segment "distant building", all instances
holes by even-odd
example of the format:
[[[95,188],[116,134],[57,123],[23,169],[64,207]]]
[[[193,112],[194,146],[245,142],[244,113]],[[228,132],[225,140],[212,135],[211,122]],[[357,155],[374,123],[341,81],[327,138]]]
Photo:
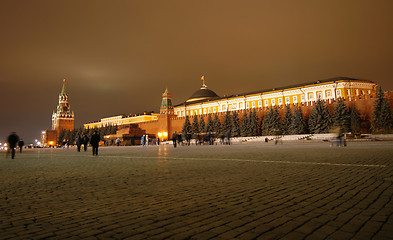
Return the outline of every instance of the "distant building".
[[[55,112],[52,113],[52,129],[48,130],[42,131],[41,137],[41,141],[44,146],[53,146],[57,145],[57,140],[60,133],[64,130],[68,130],[72,131],[74,128],[74,113],[70,109],[69,101],[65,85],[66,79],[64,79],[62,89],[59,95],[58,105]]]
[[[220,97],[206,86],[203,78],[203,83],[201,88],[192,95],[189,99],[182,103],[174,106],[174,112],[179,117],[189,115],[189,116],[240,110],[260,108],[275,106],[280,106],[292,104],[306,104],[316,101],[317,99],[326,100],[331,100],[350,97],[368,95],[372,95],[376,93],[377,84],[371,81],[344,77],[337,77],[313,82],[284,87],[257,91],[224,97]]]
[[[111,117],[103,118],[98,121],[84,124],[84,128],[87,129],[91,129],[104,127],[109,126],[118,126],[130,124],[135,124],[143,122],[157,120],[159,114],[154,113],[148,114],[145,113],[142,115],[131,116],[121,115]]]
[[[176,117],[174,113],[171,94],[166,89],[162,96],[162,100],[160,110],[160,114],[141,115],[130,117],[121,116],[123,115],[108,118],[104,118],[97,122],[84,124],[85,129],[104,127],[110,125],[117,125],[117,130],[116,134],[106,135],[104,139],[107,142],[114,142],[115,139],[119,138],[122,140],[122,144],[131,145],[140,144],[141,135],[142,136],[146,134],[152,139],[168,140],[171,135],[168,133],[178,130],[173,128],[171,119]]]

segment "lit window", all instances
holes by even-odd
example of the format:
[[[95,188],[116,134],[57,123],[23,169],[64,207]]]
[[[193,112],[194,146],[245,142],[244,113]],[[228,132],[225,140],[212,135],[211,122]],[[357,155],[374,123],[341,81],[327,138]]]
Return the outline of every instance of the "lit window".
[[[199,112],[199,114],[202,114],[202,109],[200,109]]]
[[[362,91],[362,95],[365,95],[365,91],[363,89]]]
[[[282,105],[282,98],[278,98],[278,104],[281,105]]]
[[[371,90],[368,90],[368,94],[370,95],[371,94]]]
[[[234,109],[237,109],[238,105],[236,102],[234,105],[233,103]]]
[[[355,91],[357,96],[358,94],[359,96],[359,90],[357,89]],[[337,89],[337,91],[338,91],[338,90]],[[338,95],[338,94],[337,93],[337,95]]]
[[[293,96],[293,102],[296,103],[298,102],[297,96]]]
[[[261,108],[262,106],[262,101],[260,101],[262,100],[258,101],[258,107]]]
[[[198,111],[196,109],[195,111],[195,115],[198,115]]]
[[[319,92],[317,94],[318,99],[322,99],[322,94],[323,93]]]
[[[337,97],[341,97],[341,90],[336,90],[336,93]],[[357,92],[357,94],[358,94],[358,93]]]
[[[222,105],[222,110],[225,111],[227,110],[227,106],[226,105]]]
[[[255,108],[255,101],[253,101],[252,104],[252,108]]]
[[[216,107],[213,107],[213,113],[216,113]],[[209,110],[210,110],[210,109],[209,108]]]
[[[246,102],[246,108],[249,108],[249,102]]]
[[[272,99],[271,102],[272,106],[275,106],[275,99]]]
[[[326,91],[326,94],[327,98],[331,98],[331,91]]]
[[[269,101],[267,100],[265,100],[265,105],[266,107],[269,106]]]
[[[290,98],[289,97],[285,97],[285,102],[286,104],[290,104]]]
[[[240,104],[240,109],[243,109],[244,107],[244,103],[242,101]]]
[[[309,93],[309,98],[310,100],[314,99],[314,97],[313,93]]]
[[[203,111],[204,113],[205,115],[207,113],[207,109],[205,107]]]
[[[305,95],[303,95],[305,94],[301,95],[301,101],[304,102],[305,102]]]
[[[349,89],[346,91],[348,92],[348,96],[351,96],[351,90]]]

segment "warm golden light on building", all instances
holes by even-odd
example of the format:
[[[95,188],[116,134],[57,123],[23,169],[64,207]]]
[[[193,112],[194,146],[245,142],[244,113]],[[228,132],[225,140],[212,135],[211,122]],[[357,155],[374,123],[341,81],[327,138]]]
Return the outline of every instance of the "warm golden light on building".
[[[157,134],[160,140],[161,138],[162,142],[164,140],[168,140],[168,132],[164,131],[165,132],[158,132]]]

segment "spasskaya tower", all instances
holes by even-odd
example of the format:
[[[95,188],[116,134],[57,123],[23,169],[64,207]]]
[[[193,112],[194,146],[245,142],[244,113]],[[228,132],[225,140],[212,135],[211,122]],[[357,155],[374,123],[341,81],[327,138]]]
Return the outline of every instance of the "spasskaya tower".
[[[74,114],[70,109],[68,96],[66,92],[66,88],[65,85],[66,79],[64,79],[63,82],[63,86],[60,94],[59,95],[59,102],[57,107],[56,112],[53,112],[52,117],[52,130],[56,130],[58,136],[62,130],[73,130],[74,128]]]

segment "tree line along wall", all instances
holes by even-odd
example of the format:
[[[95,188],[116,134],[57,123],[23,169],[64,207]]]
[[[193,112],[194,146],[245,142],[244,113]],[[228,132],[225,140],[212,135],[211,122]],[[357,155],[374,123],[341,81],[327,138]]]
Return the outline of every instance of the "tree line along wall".
[[[342,98],[346,106],[351,107],[355,106],[359,114],[361,121],[361,133],[369,133],[370,131],[372,116],[374,108],[375,95],[360,95],[362,96],[357,96]],[[311,101],[303,103],[295,104],[290,104],[289,106],[292,110],[296,107],[300,107],[302,110],[305,119],[307,120],[315,104],[315,101]],[[186,117],[176,117],[170,119],[171,127],[172,130],[170,134],[172,134],[174,131],[181,132],[183,127],[184,122]],[[255,108],[255,109],[260,121],[263,119],[267,112],[269,112],[272,107],[264,107],[260,108]],[[212,115],[212,117],[217,114],[222,124],[226,112],[218,112],[220,113],[215,113],[205,114],[199,115],[198,118],[203,117],[206,124],[209,115]],[[337,103],[337,101],[333,99],[324,100],[332,116],[333,110]],[[391,109],[393,109],[393,97],[392,92],[385,92],[385,97],[387,97],[389,104]],[[236,111],[238,113],[239,121],[241,121],[245,111],[251,111],[254,109],[247,109],[245,110],[239,110],[231,111],[231,113]],[[277,105],[281,119],[283,118],[285,113],[286,105],[282,105],[278,107]],[[192,125],[194,115],[190,115],[189,119]]]
[[[375,95],[360,95],[362,96],[357,96],[342,98],[346,106],[351,107],[355,105],[361,120],[361,133],[369,133],[370,131],[372,116],[374,108]],[[179,133],[182,132],[183,125],[186,117],[174,117],[169,119],[169,128],[168,133],[169,139],[175,131]],[[157,134],[160,128],[160,121],[156,120],[152,121],[140,123],[137,126],[153,137]],[[306,122],[316,102],[315,101],[305,102],[306,103],[290,104],[289,106],[292,110],[296,107],[300,107],[303,113]],[[198,118],[203,117],[206,124],[209,114],[213,119],[215,114],[217,115],[222,123],[227,112],[220,112],[218,113],[202,114],[198,116]],[[260,108],[255,108],[259,120],[261,121],[267,113],[273,107],[264,107]],[[333,99],[324,100],[332,116],[333,110],[337,103],[337,101]],[[393,96],[391,92],[384,92],[387,98],[391,109],[393,109]],[[282,120],[285,113],[286,105],[282,105],[277,107]],[[248,109],[246,110],[236,110],[240,122],[242,119],[245,111],[251,111],[254,109]],[[190,114],[189,119],[192,125],[194,115]],[[231,113],[236,111],[230,111]]]

